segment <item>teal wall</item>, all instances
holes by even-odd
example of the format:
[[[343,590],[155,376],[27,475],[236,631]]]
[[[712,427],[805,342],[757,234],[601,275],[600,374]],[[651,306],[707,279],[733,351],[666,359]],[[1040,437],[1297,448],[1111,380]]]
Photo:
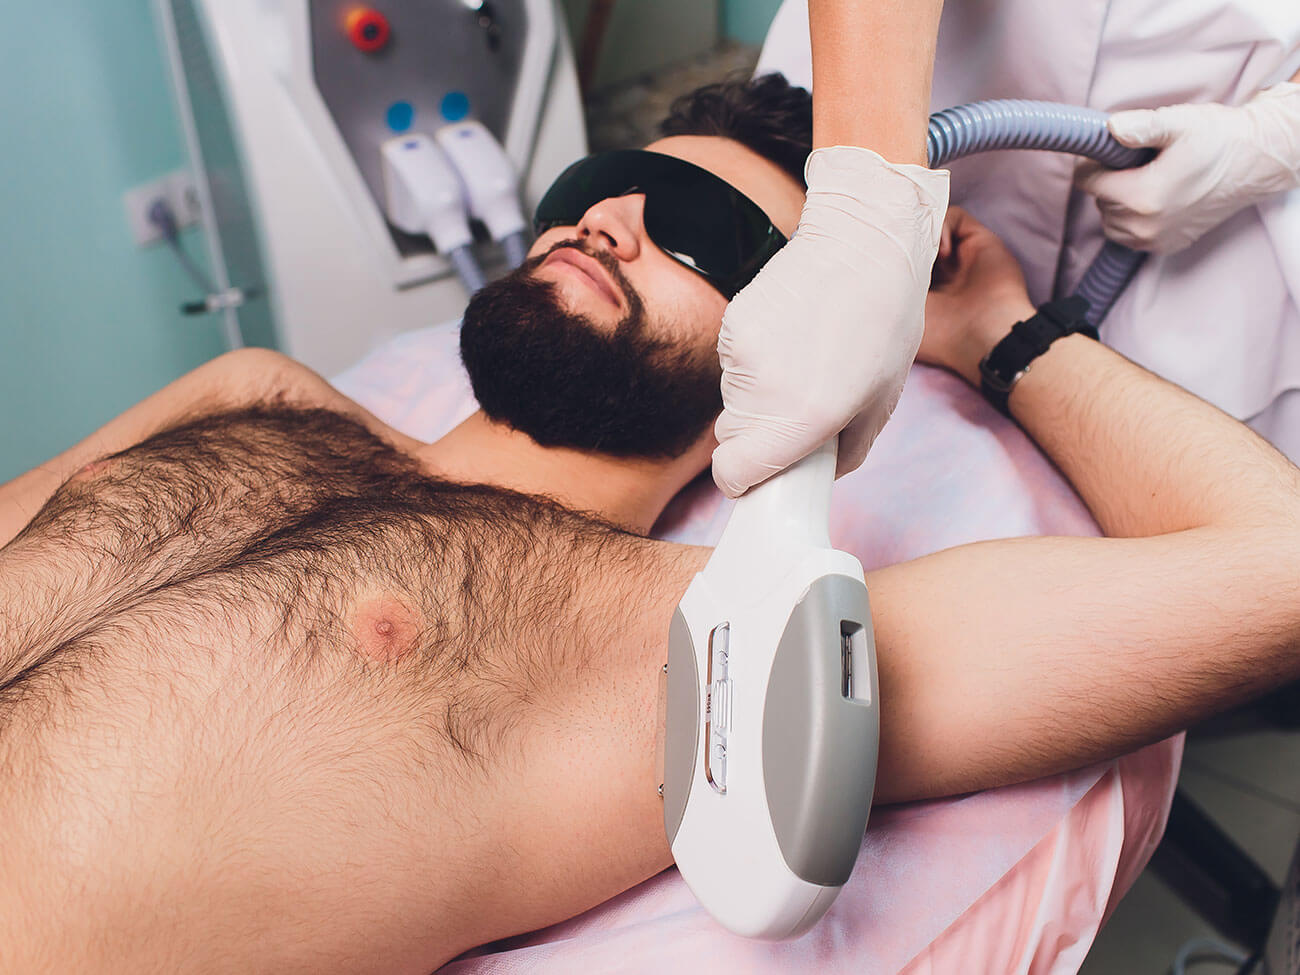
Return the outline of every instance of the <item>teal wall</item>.
[[[217,319],[181,317],[178,305],[200,294],[164,247],[136,248],[125,221],[122,192],[183,165],[184,153],[148,0],[52,0],[36,6],[0,0],[5,30],[0,33],[0,287],[0,481],[7,480],[69,446],[145,395],[223,350]],[[203,247],[193,231],[185,233],[186,248],[202,263]]]
[[[757,45],[761,43],[774,16],[782,0],[723,0],[722,9],[722,32],[725,37],[744,43]]]

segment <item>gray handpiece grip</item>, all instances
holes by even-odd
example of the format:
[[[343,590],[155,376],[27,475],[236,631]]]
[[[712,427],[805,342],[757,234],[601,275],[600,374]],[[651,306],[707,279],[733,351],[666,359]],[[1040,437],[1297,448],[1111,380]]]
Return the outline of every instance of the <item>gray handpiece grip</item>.
[[[839,574],[819,577],[790,616],[773,661],[763,715],[763,771],[770,817],[783,857],[793,873],[810,884],[841,886],[849,879],[863,839],[874,790],[879,740],[877,669],[867,589],[860,581]]]

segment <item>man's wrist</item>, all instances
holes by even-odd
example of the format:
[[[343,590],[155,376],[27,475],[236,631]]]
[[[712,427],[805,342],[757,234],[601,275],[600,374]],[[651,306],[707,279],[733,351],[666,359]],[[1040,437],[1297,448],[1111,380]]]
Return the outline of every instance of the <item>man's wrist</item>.
[[[1007,336],[1018,322],[1026,320],[1036,314],[1036,309],[1027,296],[1020,300],[1000,304],[983,313],[971,325],[964,337],[957,370],[970,384],[979,389],[981,382],[979,364],[999,342]]]
[[[1090,303],[1080,295],[1050,301],[1038,307],[1034,314],[1014,325],[1007,336],[995,345],[979,365],[981,394],[1000,412],[1010,417],[1009,396],[1038,360],[1059,340],[1074,334],[1081,334],[1092,341],[1098,338],[1097,329],[1086,319]]]

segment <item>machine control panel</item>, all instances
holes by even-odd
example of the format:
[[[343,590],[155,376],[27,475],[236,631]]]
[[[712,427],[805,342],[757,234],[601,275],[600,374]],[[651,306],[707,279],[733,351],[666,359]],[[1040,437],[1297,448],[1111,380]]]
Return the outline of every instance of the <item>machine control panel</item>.
[[[432,135],[443,125],[469,117],[479,120],[504,144],[520,77],[528,26],[524,0],[383,0],[371,6],[348,0],[308,0],[313,78],[321,96],[378,207],[383,210],[385,200],[381,148],[396,132]],[[402,256],[431,252],[433,247],[426,237],[409,235],[390,226],[393,241]]]

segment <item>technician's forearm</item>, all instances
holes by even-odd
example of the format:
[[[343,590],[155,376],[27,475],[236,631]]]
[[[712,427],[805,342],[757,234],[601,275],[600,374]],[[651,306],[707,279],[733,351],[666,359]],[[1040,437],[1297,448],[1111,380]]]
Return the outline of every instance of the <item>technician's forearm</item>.
[[[849,144],[874,149],[891,162],[926,164],[925,140],[937,36],[942,0],[809,0],[810,31],[812,40],[814,91],[814,147]]]

